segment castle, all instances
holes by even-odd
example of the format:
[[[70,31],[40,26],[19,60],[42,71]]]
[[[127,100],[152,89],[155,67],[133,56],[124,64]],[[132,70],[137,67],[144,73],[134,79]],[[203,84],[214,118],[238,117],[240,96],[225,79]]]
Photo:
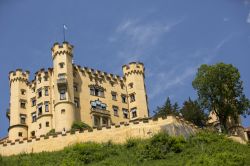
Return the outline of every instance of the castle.
[[[61,44],[55,43],[52,48],[53,67],[47,70],[43,69],[35,73],[35,79],[29,82],[29,71],[23,71],[19,69],[9,72],[10,92],[10,108],[6,115],[9,119],[8,140],[13,141],[18,139],[22,139],[41,136],[46,134],[53,129],[57,132],[67,132],[71,130],[72,124],[76,121],[81,121],[92,127],[107,127],[113,124],[118,124],[121,122],[126,122],[148,118],[149,115],[147,97],[144,79],[144,73],[145,69],[143,64],[134,62],[128,64],[122,67],[123,73],[122,77],[97,70],[79,66],[72,63],[73,57],[73,46],[66,41]]]

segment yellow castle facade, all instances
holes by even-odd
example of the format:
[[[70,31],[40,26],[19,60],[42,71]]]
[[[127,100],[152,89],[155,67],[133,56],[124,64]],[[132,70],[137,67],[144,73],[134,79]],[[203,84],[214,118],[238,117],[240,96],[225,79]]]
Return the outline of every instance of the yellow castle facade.
[[[9,119],[8,140],[13,140],[34,137],[38,137],[46,134],[53,129],[57,132],[65,132],[70,131],[73,123],[77,121],[83,122],[92,127],[99,127],[108,126],[122,122],[127,122],[144,118],[148,118],[149,114],[145,82],[145,69],[143,64],[138,62],[134,62],[122,66],[123,76],[120,76],[76,65],[72,63],[73,57],[73,46],[66,42],[61,43],[63,44],[55,43],[52,48],[52,52],[53,68],[39,70],[35,75],[34,80],[29,81],[30,72],[19,69],[9,72],[10,92],[10,108],[7,114]]]

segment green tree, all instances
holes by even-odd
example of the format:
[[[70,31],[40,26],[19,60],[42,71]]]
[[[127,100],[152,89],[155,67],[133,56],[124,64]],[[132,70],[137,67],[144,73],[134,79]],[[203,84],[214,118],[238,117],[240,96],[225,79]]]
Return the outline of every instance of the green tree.
[[[208,110],[209,112],[214,111],[218,118],[224,132],[228,131],[227,125],[227,121],[229,117],[233,118],[237,123],[239,115],[244,115],[249,114],[250,102],[243,92],[243,83],[240,79],[240,74],[237,68],[230,64],[219,63],[214,65],[208,65],[204,64],[199,67],[196,77],[193,81],[193,87],[197,90],[199,102],[203,108]]]
[[[194,102],[189,96],[189,99],[183,103],[183,107],[181,108],[180,112],[184,119],[193,123],[198,126],[202,127],[205,126],[208,119],[208,113],[207,115],[196,100]]]
[[[83,122],[79,121],[76,121],[72,124],[71,131],[79,130],[82,131],[86,129],[87,130],[92,130],[92,128],[87,124]]]
[[[171,101],[169,97],[166,100],[166,101],[163,106],[159,107],[158,105],[157,109],[153,112],[155,113],[154,117],[156,118],[159,117],[163,117],[169,115],[178,115],[179,107],[177,102],[173,105],[172,106]]]

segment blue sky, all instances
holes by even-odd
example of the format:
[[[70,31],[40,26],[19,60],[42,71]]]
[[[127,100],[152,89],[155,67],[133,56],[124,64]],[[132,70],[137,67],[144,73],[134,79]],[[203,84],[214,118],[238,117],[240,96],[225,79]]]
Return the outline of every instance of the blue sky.
[[[41,68],[47,68],[52,66],[52,62],[50,49],[54,42],[61,42],[63,38],[61,25],[66,24],[68,28],[66,35],[67,40],[75,46],[74,53],[74,60],[77,64],[121,75],[122,73],[121,66],[131,61],[142,61],[146,68],[146,84],[149,97],[149,105],[151,113],[158,105],[162,105],[168,96],[181,105],[190,96],[195,100],[196,94],[191,84],[198,67],[202,64],[213,64],[219,62],[231,63],[239,69],[244,83],[244,92],[250,99],[250,79],[249,75],[250,51],[250,1],[246,0],[173,0],[128,0],[124,1],[110,0],[101,1],[93,0],[76,0],[72,1],[60,0],[45,0],[41,1],[27,0],[0,0],[0,81],[0,137],[7,135],[8,121],[5,114],[9,104],[9,93],[8,72],[17,68],[31,71],[32,75]],[[243,119],[243,126],[250,126],[250,117]]]

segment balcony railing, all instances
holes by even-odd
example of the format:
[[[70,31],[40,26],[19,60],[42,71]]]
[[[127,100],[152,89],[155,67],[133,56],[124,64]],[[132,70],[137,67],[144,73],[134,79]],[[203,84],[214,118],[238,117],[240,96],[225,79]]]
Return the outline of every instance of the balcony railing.
[[[110,111],[109,110],[105,110],[96,108],[91,108],[91,113],[98,114],[102,114],[110,116]]]
[[[63,86],[67,86],[67,79],[65,78],[59,78],[58,80],[57,78],[57,83],[59,87]]]

